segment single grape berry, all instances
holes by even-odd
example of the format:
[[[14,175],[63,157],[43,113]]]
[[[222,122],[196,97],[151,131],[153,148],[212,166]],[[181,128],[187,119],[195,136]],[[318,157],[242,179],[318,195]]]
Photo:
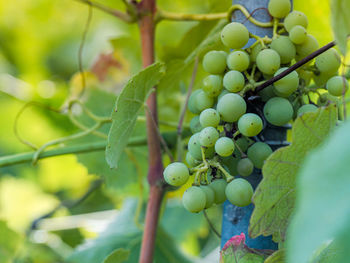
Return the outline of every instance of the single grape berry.
[[[208,147],[213,147],[218,139],[219,139],[219,132],[215,129],[217,128],[209,127],[205,127],[200,133],[199,139],[200,141],[201,146]]]
[[[243,207],[248,205],[252,202],[251,201],[253,194],[253,189],[250,183],[246,180],[242,178],[237,178],[230,182],[227,186],[225,190],[225,193],[228,200],[234,205],[239,207]]]
[[[294,26],[298,25],[302,26],[306,29],[308,25],[308,20],[305,14],[299,11],[294,11],[290,13],[289,13],[285,19],[284,20],[284,26],[287,32],[291,32],[290,31]]]
[[[249,137],[255,136],[259,134],[261,131],[263,127],[263,123],[261,118],[256,114],[252,113],[247,113],[243,115],[242,115],[239,120],[238,123],[238,129],[242,135]]]
[[[279,36],[278,38],[274,39],[271,43],[270,47],[278,53],[280,57],[280,60],[281,64],[285,64],[291,62],[291,60],[295,58],[296,53],[296,49],[289,37],[285,36]]]
[[[194,134],[201,131],[203,128],[200,123],[200,119],[199,116],[195,116],[191,119],[190,124],[190,129],[193,134]]]
[[[201,211],[205,208],[206,204],[206,195],[204,191],[199,187],[195,186],[193,186],[189,188],[184,192],[182,199],[183,204],[186,210],[193,213],[197,213]]]
[[[217,106],[217,110],[220,114],[221,120],[228,122],[234,122],[238,120],[246,111],[247,106],[245,101],[240,95],[232,93],[223,96],[218,102]]]
[[[270,146],[267,144],[263,142],[257,142],[255,143],[249,147],[247,153],[248,157],[253,163],[256,168],[261,169],[263,166],[264,162],[272,153],[273,152]]]
[[[333,48],[330,49],[324,52],[317,57],[316,56],[315,64],[317,68],[320,72],[330,73],[337,72],[341,64],[341,60],[340,56],[337,51]]]
[[[188,105],[188,107],[189,111],[195,114],[199,114],[201,112],[198,108],[196,104],[196,96],[202,91],[200,90],[196,90],[192,92],[189,98]]]
[[[244,77],[242,73],[236,70],[230,70],[232,71],[228,71],[224,76],[223,81],[223,85],[228,91],[233,92],[238,92],[242,90],[244,86],[245,82],[245,81]]]
[[[218,101],[225,95],[230,93],[228,90],[224,89],[220,94],[217,99],[218,99]]]
[[[196,93],[195,99],[195,103],[196,107],[200,112],[208,108],[211,108],[214,104],[214,100],[213,98],[208,96],[201,88],[197,94]]]
[[[250,62],[250,58],[248,54],[244,51],[232,51],[227,57],[227,64],[228,68],[232,70],[236,70],[240,72],[242,72],[248,69]]]
[[[209,184],[209,186],[214,192],[214,201],[216,204],[220,204],[224,202],[226,200],[225,191],[227,184],[226,180],[222,179],[217,179],[215,180]]]
[[[189,177],[189,171],[186,165],[180,162],[175,162],[170,164],[165,168],[165,169],[163,173],[164,178],[167,183],[173,186],[180,186],[186,183]]]
[[[282,97],[289,97],[292,93],[296,91],[299,85],[299,79],[298,74],[295,70],[284,77],[277,81],[273,84],[278,93],[278,94],[282,94]],[[274,76],[276,76],[278,75],[287,69],[289,68],[285,67],[284,68],[280,68],[275,74]]]
[[[215,150],[217,154],[223,157],[231,156],[234,151],[234,147],[235,149],[234,143],[232,139],[227,137],[222,137],[218,139],[215,144]]]
[[[317,86],[318,87],[322,87],[326,85],[327,81],[331,78],[335,76],[337,76],[337,72],[330,72],[332,73],[326,72],[320,72],[320,74],[313,74],[312,78]]]
[[[203,81],[203,86],[202,90],[210,97],[217,97],[221,92],[223,87],[222,83],[223,79],[222,76],[218,75],[210,75],[206,77],[205,77]]]
[[[299,116],[307,112],[316,112],[318,109],[318,107],[312,104],[307,104],[302,106],[298,109],[297,114]]]
[[[349,85],[347,79],[341,76],[334,76],[327,81],[326,87],[331,96],[341,96],[346,93],[349,87]]]
[[[282,126],[288,123],[292,118],[294,114],[294,112],[293,108],[291,104],[287,99],[278,97],[275,97],[268,100],[263,109],[266,120],[270,123],[276,126]]]
[[[247,150],[249,146],[252,141],[247,137],[240,137],[242,138],[238,138],[235,142],[235,143],[239,148],[242,152],[246,152],[246,150]]]
[[[185,158],[188,165],[188,166],[192,168],[197,166],[200,162],[193,157],[190,153],[191,152],[187,152],[186,154],[186,158]]]
[[[199,138],[200,137],[200,133],[196,133],[191,136],[189,141],[188,144],[188,150],[193,158],[200,161],[202,160],[202,155],[201,146]],[[210,158],[214,157],[215,151],[214,147],[208,147],[204,149],[205,155],[205,156],[210,159]]]
[[[305,57],[318,49],[319,47],[318,40],[317,42],[316,38],[309,34],[306,37],[305,41],[301,44],[300,45],[296,45],[297,57],[295,57],[299,60]]]
[[[235,22],[234,22],[227,24],[223,29],[221,33],[221,39],[224,45],[232,49],[238,49],[244,47],[247,43],[249,39],[249,32],[248,30],[243,24]]]
[[[213,50],[206,53],[207,54],[203,57],[203,61],[202,64],[205,71],[211,74],[221,74],[225,71],[226,67],[226,59],[227,55],[226,52]]]
[[[206,202],[205,209],[209,208],[213,205],[215,197],[215,194],[213,190],[209,186],[205,185],[201,185],[200,188],[202,189],[206,196]]]
[[[227,156],[229,157],[221,157],[221,160],[224,167],[230,174],[234,176],[238,175],[237,168],[237,164],[239,160],[239,158],[236,158],[232,156]]]
[[[256,63],[259,70],[264,73],[270,75],[274,74],[280,67],[280,57],[278,53],[275,50],[271,49],[265,49],[261,51],[260,51],[256,59]]]
[[[276,95],[274,91],[275,87],[271,85],[258,92],[258,94],[261,98],[262,101],[265,102],[272,98],[273,97],[277,96]]]
[[[201,127],[205,128],[206,127],[217,127],[220,121],[220,117],[218,112],[214,109],[210,108],[211,109],[206,109],[203,111],[201,113],[199,117]]]
[[[237,170],[239,175],[244,176],[248,176],[252,173],[254,169],[254,165],[252,161],[248,158],[244,158],[240,160],[239,159],[237,166]]]
[[[283,18],[287,16],[291,9],[291,5],[290,0],[270,0],[268,4],[268,10],[270,14],[274,17],[279,18]]]
[[[307,36],[307,32],[305,28],[304,27],[300,25],[296,25],[290,30],[289,35],[290,40],[295,44],[301,44],[305,41]]]
[[[250,61],[252,62],[256,62],[256,60],[257,56],[262,49],[263,49],[261,44],[260,43],[256,45],[251,49],[250,56]]]

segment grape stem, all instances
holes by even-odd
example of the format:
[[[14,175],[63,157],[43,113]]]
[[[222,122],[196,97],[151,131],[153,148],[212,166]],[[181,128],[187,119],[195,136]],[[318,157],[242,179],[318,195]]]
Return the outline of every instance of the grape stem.
[[[273,21],[273,39],[277,38],[278,37],[277,28],[278,30],[279,20],[278,18],[274,18]]]
[[[214,167],[215,167],[221,171],[226,178],[226,180],[228,183],[232,181],[234,178],[234,176],[233,176],[226,171],[221,165],[219,162],[215,161],[210,161],[210,165]]]

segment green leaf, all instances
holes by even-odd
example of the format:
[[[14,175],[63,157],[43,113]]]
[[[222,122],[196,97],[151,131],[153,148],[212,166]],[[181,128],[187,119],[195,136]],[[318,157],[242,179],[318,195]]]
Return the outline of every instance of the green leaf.
[[[306,160],[304,165],[301,170],[297,182],[297,196],[295,213],[288,231],[289,237],[287,246],[289,250],[287,256],[291,263],[295,262],[300,263],[307,262],[320,247],[333,239],[336,241],[342,240],[338,245],[343,246],[343,252],[350,253],[350,224],[349,220],[350,214],[349,190],[350,180],[349,172],[350,154],[350,123],[346,122],[343,126],[339,127],[325,143],[311,154]],[[338,260],[333,260],[332,263],[347,262],[349,258],[345,261],[342,261],[340,256]]]
[[[253,197],[253,201],[255,206],[250,222],[249,231],[250,236],[254,238],[260,235],[268,236],[273,235],[274,242],[283,242],[285,239],[285,234],[290,217],[294,207],[295,199],[295,184],[297,173],[304,159],[310,151],[318,146],[326,137],[335,125],[337,117],[336,106],[332,104],[328,107],[319,109],[316,113],[311,113],[305,114],[300,117],[294,122],[292,132],[292,145],[276,150],[266,161],[263,167],[263,178],[256,190]]]
[[[284,249],[280,249],[275,252],[264,261],[264,263],[284,263],[285,261],[285,253]]]
[[[343,54],[344,55],[346,54],[347,44],[347,38],[350,33],[350,18],[349,14],[350,6],[350,1],[346,0],[331,0],[331,22],[332,28],[335,38],[336,41],[340,50]]]
[[[122,91],[117,100],[115,110],[112,114],[112,125],[108,137],[108,143],[106,149],[106,158],[108,163],[111,168],[117,168],[119,160],[122,154],[135,125],[138,114],[140,110],[143,106],[151,90],[159,81],[163,77],[164,71],[164,64],[157,63],[148,67],[132,77]]]
[[[21,236],[12,230],[8,227],[6,222],[4,221],[0,221],[0,262],[5,263],[10,263],[19,249],[19,248],[21,244]]]
[[[131,250],[127,250],[122,248],[119,248],[115,250],[110,254],[109,254],[103,262],[104,263],[122,263],[129,259],[130,251]]]

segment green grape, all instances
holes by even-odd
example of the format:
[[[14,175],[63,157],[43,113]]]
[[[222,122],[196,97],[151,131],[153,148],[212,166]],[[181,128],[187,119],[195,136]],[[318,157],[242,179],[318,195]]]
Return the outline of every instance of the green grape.
[[[242,115],[239,120],[238,123],[238,129],[242,135],[249,137],[255,136],[260,133],[263,127],[263,123],[261,119],[257,114],[251,113],[247,113],[243,115]]]
[[[302,106],[298,109],[297,114],[299,116],[307,112],[314,112],[318,110],[318,107],[312,104],[307,104]]]
[[[244,176],[248,176],[252,173],[254,169],[254,165],[252,161],[248,158],[244,158],[240,160],[239,159],[237,166],[237,170],[239,175]]]
[[[272,124],[276,126],[282,126],[288,123],[292,118],[294,114],[293,108],[291,104],[287,99],[278,97],[274,97],[269,100],[265,105],[263,111],[264,111],[264,115],[267,121]]]
[[[222,137],[218,139],[215,144],[215,150],[217,154],[223,157],[231,156],[234,151],[234,147],[235,148],[233,140],[227,137]]]
[[[201,131],[203,128],[200,123],[200,117],[198,116],[196,116],[192,118],[190,122],[190,129],[193,134],[194,134]]]
[[[205,208],[206,204],[206,195],[205,193],[200,187],[196,186],[192,186],[185,191],[182,198],[183,205],[187,211],[194,213],[197,213],[201,211]]]
[[[242,152],[246,152],[246,151],[248,148],[251,142],[251,141],[252,140],[247,137],[240,137],[242,138],[238,138],[235,142],[235,144],[239,147]]]
[[[186,161],[188,165],[188,166],[192,168],[197,166],[197,165],[201,163],[193,157],[190,153],[191,152],[187,152],[186,155]]]
[[[196,97],[200,92],[202,90],[198,89],[200,90],[196,90],[192,92],[189,98],[188,105],[188,107],[189,111],[195,114],[199,114],[201,111],[197,108],[196,101]]]
[[[261,142],[257,142],[248,148],[248,149],[247,153],[248,157],[253,163],[256,168],[261,169],[263,166],[264,162],[272,153],[273,152],[271,148],[268,144]]]
[[[259,70],[264,73],[267,74],[271,75],[275,73],[280,67],[280,57],[278,53],[275,50],[271,49],[265,49],[261,51],[260,51],[256,59],[256,64]]]
[[[270,0],[268,4],[268,10],[270,14],[274,17],[279,18],[283,18],[287,16],[291,9],[291,5],[290,0]]]
[[[215,180],[209,184],[209,186],[214,192],[214,201],[216,204],[220,204],[224,202],[226,200],[225,191],[227,184],[226,180],[222,179],[217,179]]]
[[[318,49],[319,45],[318,42],[312,35],[308,34],[306,37],[305,41],[301,44],[300,45],[296,45],[296,49],[298,57],[297,56],[298,60],[301,58],[305,57]]]
[[[337,75],[337,72],[321,72],[317,75],[313,73],[313,79],[317,87],[322,87],[326,84],[329,79]]]
[[[281,97],[287,97],[291,95],[292,93],[296,91],[299,85],[299,79],[298,74],[296,71],[292,71],[292,72],[274,83],[275,90],[280,94],[286,95]],[[278,75],[287,69],[289,68],[285,67],[284,68],[280,68],[275,74],[274,76],[276,76]]]
[[[327,81],[326,87],[331,96],[341,96],[346,93],[349,87],[349,85],[347,79],[341,76],[334,76]]]
[[[242,72],[248,69],[248,68],[250,64],[250,58],[248,54],[244,51],[232,51],[227,57],[227,64],[228,68],[232,70],[236,70]]]
[[[276,51],[279,55],[281,64],[285,64],[291,62],[294,58],[296,54],[296,49],[294,45],[290,39],[286,36],[279,36],[278,38],[274,39],[271,43],[270,48]]]
[[[262,101],[265,102],[269,100],[271,98],[276,96],[276,95],[274,91],[274,87],[271,85],[267,87],[258,92],[258,94],[261,98]]]
[[[215,193],[214,193],[213,189],[206,185],[201,185],[200,188],[202,189],[206,196],[206,202],[205,209],[209,208],[213,205],[215,197]]]
[[[228,90],[224,89],[220,94],[218,97],[218,101],[225,95],[230,93]]]
[[[307,36],[307,32],[305,28],[304,27],[300,25],[296,25],[290,30],[289,35],[290,40],[295,44],[301,44],[305,41]]]
[[[246,103],[243,98],[239,95],[237,94],[231,93],[223,96],[218,102],[217,107],[217,111],[219,112],[221,119],[222,120],[226,122],[234,122],[238,120],[246,111]]]
[[[235,176],[238,175],[237,168],[237,164],[239,160],[239,159],[232,156],[227,156],[229,157],[221,157],[221,160],[224,167],[227,167],[225,168],[231,175]]]
[[[341,61],[340,54],[339,56],[338,52],[333,48],[324,52],[317,57],[316,56],[315,64],[317,68],[320,72],[328,73],[332,73],[337,72],[339,67],[340,67]]]
[[[201,112],[199,119],[200,117],[200,123],[202,127],[217,127],[220,121],[220,117],[218,112],[214,109],[209,108]]]
[[[304,81],[305,86],[309,86],[310,83],[313,75],[314,74],[310,71],[299,68],[297,71],[298,74],[300,79]]]
[[[232,49],[239,49],[243,47],[248,43],[249,37],[249,32],[248,30],[243,24],[235,22],[233,22],[226,25],[221,32],[221,39],[224,45]]]
[[[210,51],[203,57],[203,61],[202,64],[205,71],[211,74],[221,74],[225,71],[226,67],[226,59],[227,55],[226,52],[212,50],[214,51]]]
[[[216,97],[221,93],[222,89],[222,83],[223,79],[222,76],[218,75],[210,75],[203,79],[203,86],[202,90],[210,97]]]
[[[298,25],[302,26],[306,29],[308,25],[308,20],[305,14],[299,11],[294,11],[290,13],[289,13],[285,19],[284,20],[284,26],[287,32],[291,32],[290,31],[294,26]]]
[[[200,112],[208,108],[211,108],[214,104],[214,100],[213,98],[208,96],[204,91],[200,89],[198,93],[196,94],[195,99],[195,104],[197,109],[201,111]]]
[[[246,180],[242,178],[237,178],[230,182],[227,186],[225,190],[225,194],[228,200],[234,205],[239,207],[243,207],[249,205],[251,202],[252,197],[254,192],[252,187],[250,183]]]
[[[199,141],[200,133],[196,133],[192,135],[188,143],[188,150],[194,159],[201,161],[202,160],[202,156],[200,140]],[[205,156],[209,159],[210,159],[214,156],[215,152],[215,151],[214,147],[207,147],[209,148],[205,148]]]
[[[200,141],[201,146],[207,147],[211,147],[215,145],[216,142],[219,138],[219,132],[213,127],[205,127],[200,133],[199,139]]]
[[[245,79],[242,73],[238,71],[235,70],[231,70],[224,75],[223,81],[223,85],[228,91],[233,92],[238,92],[242,90],[244,86],[245,82]]]
[[[250,61],[252,62],[256,62],[256,58],[258,54],[262,49],[262,45],[259,43],[257,44],[251,49],[250,54]]]
[[[163,173],[164,178],[166,182],[170,185],[175,186],[180,186],[186,183],[189,177],[189,171],[186,165],[180,162],[176,162],[169,164],[165,169]]]

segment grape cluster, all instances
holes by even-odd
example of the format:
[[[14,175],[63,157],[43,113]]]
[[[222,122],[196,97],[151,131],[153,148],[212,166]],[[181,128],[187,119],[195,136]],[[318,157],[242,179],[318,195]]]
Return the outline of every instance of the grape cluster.
[[[194,176],[194,184],[183,193],[183,205],[189,212],[199,212],[210,207],[214,204],[221,204],[227,199],[236,206],[246,206],[251,203],[253,189],[250,183],[244,177],[250,176],[255,169],[262,169],[265,161],[273,151],[260,134],[266,126],[284,126],[300,115],[317,110],[318,106],[322,106],[332,101],[336,101],[348,90],[348,80],[337,74],[341,63],[340,57],[335,49],[330,49],[311,61],[260,91],[255,90],[260,84],[284,71],[290,66],[319,48],[317,40],[311,35],[307,33],[308,19],[301,11],[291,11],[290,0],[270,0],[268,10],[276,22],[273,37],[260,38],[251,34],[243,24],[235,22],[227,24],[221,32],[221,41],[232,52],[213,50],[204,55],[202,63],[203,69],[209,74],[203,80],[201,89],[195,90],[191,95],[188,102],[188,110],[195,115],[190,123],[190,128],[193,133],[188,142],[188,151],[186,155],[187,166],[183,163],[177,162],[169,164],[164,171],[165,182],[173,186],[180,186],[186,183],[190,177]],[[246,48],[248,41],[252,37],[258,40],[254,44]]]

